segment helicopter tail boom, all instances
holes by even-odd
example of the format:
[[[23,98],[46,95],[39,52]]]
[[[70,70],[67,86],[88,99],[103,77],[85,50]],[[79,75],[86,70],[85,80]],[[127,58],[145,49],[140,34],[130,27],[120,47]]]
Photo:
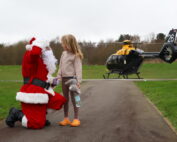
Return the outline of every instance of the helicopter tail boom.
[[[159,57],[160,52],[144,52],[140,54],[146,59],[151,59],[152,57],[152,59],[156,58],[160,58]]]

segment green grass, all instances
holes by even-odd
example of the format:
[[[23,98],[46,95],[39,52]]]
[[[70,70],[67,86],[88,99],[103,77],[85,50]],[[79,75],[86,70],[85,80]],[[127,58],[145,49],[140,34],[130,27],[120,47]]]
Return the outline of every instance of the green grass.
[[[12,66],[6,65],[8,66],[0,66],[0,80],[22,80],[21,71],[21,66],[17,65]],[[99,66],[95,65],[89,66],[84,65],[83,68],[83,78],[86,79],[101,78],[102,78],[103,73],[107,71],[106,70],[105,66],[101,65]]]
[[[146,78],[165,78],[177,78],[177,62],[176,62],[172,64],[162,63],[143,64],[140,69],[141,74],[140,75],[141,77]],[[21,66],[16,65],[14,66],[0,66],[0,80],[22,80],[21,71]],[[103,74],[108,71],[104,65],[94,65],[88,66],[90,65],[84,65],[83,68],[83,78],[86,79],[101,79],[103,78]],[[131,75],[130,78],[136,78],[136,76],[135,75]]]
[[[11,65],[13,66],[7,65],[3,66],[0,66],[0,80],[21,80],[22,79],[21,72],[21,66],[17,65]]]
[[[19,108],[19,102],[15,101],[16,92],[18,91],[21,85],[21,83],[4,82],[2,82],[4,83],[0,82],[0,119],[2,119],[6,116],[9,109],[10,108],[15,106],[15,107]]]
[[[171,64],[164,63],[144,64],[143,64],[141,69],[140,67],[141,76],[144,78],[158,78],[156,79],[161,78],[177,78],[177,62],[175,62]]]
[[[165,117],[167,117],[171,122],[176,129],[177,131],[177,91],[176,87],[177,85],[177,81],[165,81],[161,82],[159,81],[155,82],[149,81],[151,82],[135,82],[137,85],[151,101],[155,104]]]
[[[83,68],[83,78],[86,79],[99,79],[103,78],[103,74],[108,71],[106,70],[105,66],[101,65],[96,65],[88,66],[84,65]]]

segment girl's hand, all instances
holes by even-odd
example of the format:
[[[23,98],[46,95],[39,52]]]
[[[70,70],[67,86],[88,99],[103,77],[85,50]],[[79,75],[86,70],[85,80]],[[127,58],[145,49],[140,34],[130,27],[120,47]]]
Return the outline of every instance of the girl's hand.
[[[53,84],[55,86],[59,85],[60,81],[59,82],[58,78],[54,78],[53,81],[52,85]]]
[[[46,50],[51,50],[51,48],[50,47],[46,47]]]
[[[80,83],[77,83],[78,88],[80,89]]]

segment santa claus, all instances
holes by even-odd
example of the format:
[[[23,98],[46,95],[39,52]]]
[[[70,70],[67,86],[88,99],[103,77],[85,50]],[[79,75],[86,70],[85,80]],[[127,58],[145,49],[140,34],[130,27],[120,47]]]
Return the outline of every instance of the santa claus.
[[[6,124],[10,127],[14,127],[16,121],[20,121],[24,127],[35,129],[39,129],[44,127],[46,124],[46,114],[48,109],[52,109],[59,110],[66,101],[66,99],[58,93],[54,92],[52,87],[54,86],[54,79],[52,76],[56,69],[56,63],[57,61],[53,54],[48,42],[40,41],[40,42],[35,40],[35,38],[30,39],[30,44],[26,46],[27,51],[25,53],[23,58],[22,67],[22,73],[24,80],[24,84],[21,88],[19,93],[18,91],[15,99],[21,102],[22,111],[15,108],[11,108],[8,116],[6,119]]]

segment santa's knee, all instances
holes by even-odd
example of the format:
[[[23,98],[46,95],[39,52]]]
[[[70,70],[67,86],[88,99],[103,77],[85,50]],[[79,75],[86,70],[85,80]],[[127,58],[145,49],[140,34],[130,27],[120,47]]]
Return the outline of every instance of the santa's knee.
[[[57,110],[61,109],[64,104],[68,103],[68,100],[64,97],[57,93],[55,93],[55,96],[50,96],[48,104],[48,108],[50,109],[54,109]]]
[[[27,128],[36,129],[41,129],[45,127],[46,121],[47,120],[44,121],[40,120],[42,121],[38,120],[34,120],[36,121],[32,121],[30,122],[29,120],[27,127]]]

